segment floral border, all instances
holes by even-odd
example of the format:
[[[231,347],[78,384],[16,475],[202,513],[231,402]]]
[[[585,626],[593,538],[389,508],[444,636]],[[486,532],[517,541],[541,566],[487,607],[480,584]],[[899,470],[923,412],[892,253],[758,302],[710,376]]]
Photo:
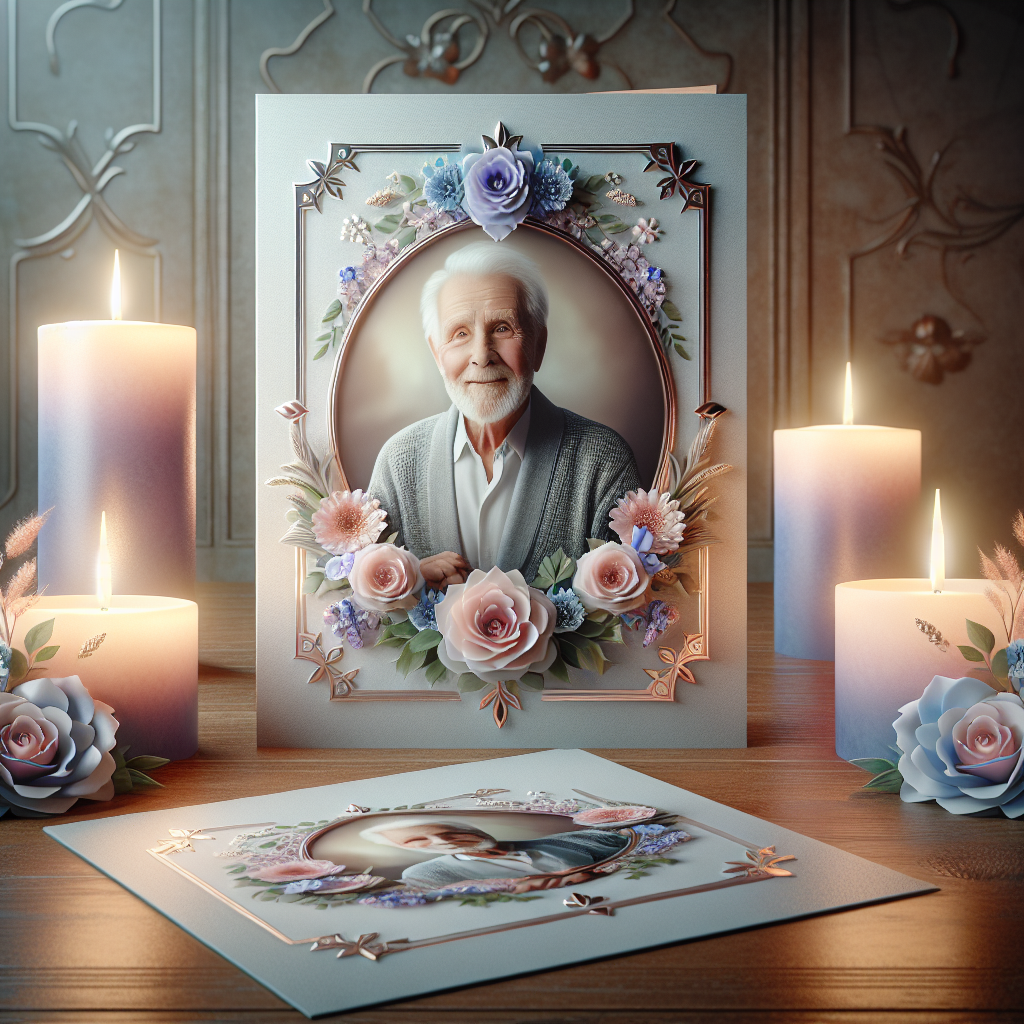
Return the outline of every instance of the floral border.
[[[702,421],[687,466],[693,475],[695,461],[704,457],[722,407],[710,401],[708,309],[709,186],[688,181],[698,161],[682,159],[677,144],[549,144],[527,152],[519,148],[521,136],[511,136],[500,122],[493,138],[484,135],[484,154],[464,158],[462,166],[509,151],[529,167],[543,168],[549,180],[546,192],[538,178],[531,179],[535,192],[557,200],[549,210],[535,200],[529,213],[579,243],[582,239],[619,271],[647,313],[665,350],[690,359],[674,326],[682,318],[666,298],[660,270],[647,262],[639,245],[622,246],[608,236],[630,230],[616,215],[598,212],[592,201],[599,175],[584,176],[568,158],[550,159],[548,153],[642,154],[647,161],[644,171],[661,170],[660,200],[677,196],[684,201],[680,211],[698,210],[701,275],[699,302],[700,337],[697,352],[699,384],[704,403],[695,411]],[[444,186],[452,184],[454,164],[443,155],[424,167],[424,185],[396,172],[366,203],[384,208],[401,198],[404,212],[385,216],[375,227],[397,236],[383,245],[384,260],[363,218],[345,218],[344,236],[367,244],[363,268],[343,267],[339,297],[323,316],[320,357],[338,340],[336,321],[354,313],[369,284],[403,248],[469,216],[497,238],[523,221],[525,210],[510,227],[489,225],[470,202],[445,204]],[[403,144],[387,145],[349,145],[332,143],[328,162],[309,160],[315,180],[295,186],[296,234],[296,399],[277,410],[292,421],[294,447],[306,445],[303,426],[306,362],[303,281],[303,214],[312,208],[322,213],[324,196],[343,200],[343,172],[358,171],[355,156],[367,152],[465,153],[467,146]],[[698,583],[690,581],[698,599],[699,633],[685,635],[681,650],[662,646],[657,653],[668,669],[644,669],[652,681],[645,689],[545,689],[541,700],[675,700],[675,683],[681,678],[695,683],[687,662],[707,659],[708,535],[698,550]],[[296,553],[296,657],[315,663],[309,682],[327,677],[331,700],[459,700],[460,694],[452,691],[360,690],[353,685],[356,672],[341,672],[342,647],[325,651],[322,633],[311,633],[306,625],[307,553],[300,544]],[[498,683],[483,697],[480,708],[490,707],[499,729],[507,721],[509,708],[522,709],[516,682]],[[610,186],[605,196],[621,206],[635,206],[635,198],[620,188],[621,176],[611,171],[600,178]],[[654,601],[641,621],[625,624],[646,629],[645,646],[667,625],[654,617],[661,602]],[[662,230],[655,219],[640,219],[631,232],[639,242],[655,241]],[[604,658],[592,654],[588,666],[603,670]],[[709,467],[704,461],[705,477],[729,468]],[[327,470],[313,457],[313,470]],[[661,564],[666,575],[676,567]],[[697,497],[708,495],[704,485]]]

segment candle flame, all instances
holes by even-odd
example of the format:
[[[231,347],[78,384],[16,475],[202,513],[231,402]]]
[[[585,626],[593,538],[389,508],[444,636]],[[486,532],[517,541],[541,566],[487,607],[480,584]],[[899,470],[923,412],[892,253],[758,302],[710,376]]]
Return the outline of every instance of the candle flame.
[[[119,259],[119,251],[115,249],[114,257],[113,274],[110,297],[111,309],[111,320],[122,320],[121,285]]]
[[[97,596],[102,610],[108,610],[111,602],[112,591],[111,564],[107,541],[106,518],[105,510],[101,514],[100,538],[97,562]]]
[[[844,394],[843,417],[842,421],[844,425],[853,425],[852,371],[851,362],[846,362]]]
[[[941,516],[940,493],[938,487],[935,492],[931,547],[931,563],[930,574],[932,592],[941,593],[945,583],[945,563],[944,534]]]

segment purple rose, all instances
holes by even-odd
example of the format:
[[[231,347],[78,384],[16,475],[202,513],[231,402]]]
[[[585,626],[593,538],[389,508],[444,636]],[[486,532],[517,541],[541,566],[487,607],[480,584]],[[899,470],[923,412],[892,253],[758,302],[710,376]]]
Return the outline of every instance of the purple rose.
[[[529,212],[531,205],[529,179],[534,166],[534,156],[528,152],[496,146],[480,154],[471,154],[463,159],[464,198],[462,206],[473,221],[482,227],[495,241],[501,241],[522,222]]]

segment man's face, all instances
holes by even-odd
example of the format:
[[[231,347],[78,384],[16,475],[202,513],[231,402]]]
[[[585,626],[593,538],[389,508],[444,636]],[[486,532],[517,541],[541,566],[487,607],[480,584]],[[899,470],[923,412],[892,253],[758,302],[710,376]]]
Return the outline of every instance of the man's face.
[[[522,405],[529,393],[534,373],[540,367],[546,340],[546,331],[538,338],[529,338],[520,319],[517,281],[505,275],[455,276],[445,283],[438,295],[439,338],[429,338],[431,349],[452,400],[469,419],[483,423],[494,422],[509,415]]]
[[[456,830],[443,824],[426,824],[389,830],[380,830],[380,834],[391,843],[402,848],[422,850],[439,853],[466,853],[493,848],[495,840],[485,833],[467,827],[463,830]]]

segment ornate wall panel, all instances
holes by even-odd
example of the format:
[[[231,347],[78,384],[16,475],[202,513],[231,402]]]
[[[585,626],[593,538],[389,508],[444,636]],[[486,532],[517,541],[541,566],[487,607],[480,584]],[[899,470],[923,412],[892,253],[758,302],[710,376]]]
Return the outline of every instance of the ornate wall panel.
[[[11,268],[9,285],[0,288],[0,526],[35,506],[35,326],[45,321],[106,316],[107,274],[115,237],[125,257],[127,315],[196,325],[199,334],[199,572],[208,578],[252,578],[253,495],[253,252],[254,93],[267,92],[558,92],[716,84],[749,95],[749,521],[751,578],[771,578],[771,433],[774,427],[837,419],[838,381],[846,351],[854,352],[861,418],[925,427],[926,484],[941,482],[952,522],[951,571],[970,572],[973,544],[1004,535],[1010,510],[1022,504],[1022,445],[1018,420],[1009,411],[1021,385],[1021,5],[955,0],[8,0],[0,49],[18,107],[0,130],[0,247]],[[905,124],[905,147],[927,174],[932,151],[944,151],[903,256],[898,236],[857,257],[896,226],[911,195],[887,163],[907,164],[894,134]],[[77,120],[65,159],[17,121],[50,125],[64,139],[69,120]],[[940,217],[962,189],[977,203],[958,208],[951,228]],[[98,168],[110,142],[136,143]],[[936,231],[957,234],[944,256],[934,247]],[[926,345],[912,332],[925,313],[942,319],[923,327]],[[155,125],[118,140],[126,127]],[[154,77],[161,93],[154,121]]]

